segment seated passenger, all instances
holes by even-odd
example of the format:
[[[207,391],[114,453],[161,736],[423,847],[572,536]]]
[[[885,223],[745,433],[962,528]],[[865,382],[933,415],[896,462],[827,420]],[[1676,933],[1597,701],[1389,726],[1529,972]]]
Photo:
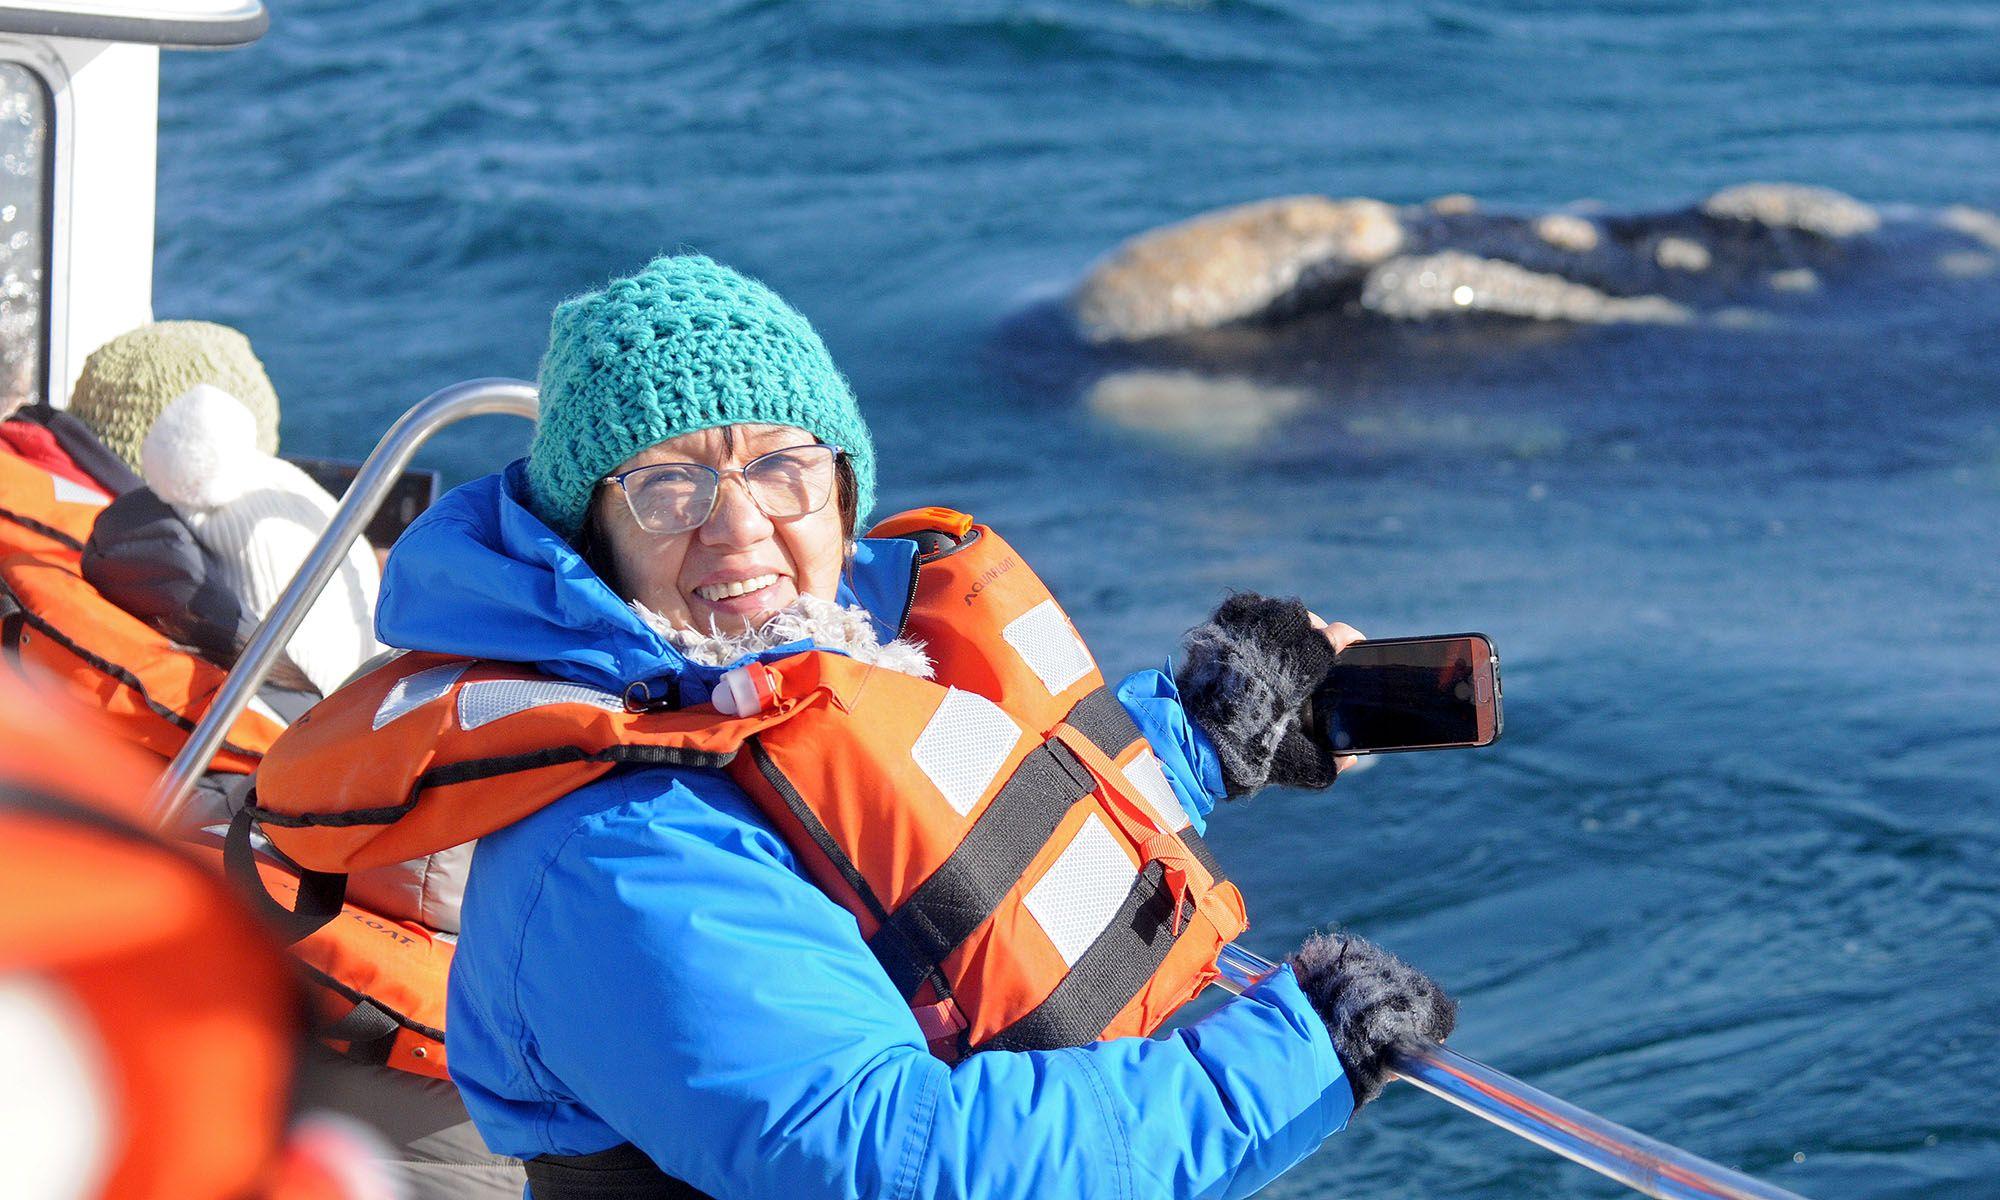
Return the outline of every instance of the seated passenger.
[[[151,323],[112,339],[85,359],[66,411],[43,404],[22,406],[0,419],[0,553],[53,550],[80,551],[104,505],[139,488],[139,448],[160,412],[175,398],[199,382],[218,386],[238,397],[256,415],[258,447],[267,454],[276,452],[278,408],[275,392],[243,334],[223,326],[193,320]]]
[[[1062,611],[996,533],[948,510],[918,510],[861,537],[874,498],[876,455],[850,389],[806,320],[760,284],[702,257],[677,257],[558,307],[541,373],[541,418],[529,458],[444,497],[395,546],[385,578],[378,631],[414,653],[360,677],[281,738],[265,761],[258,801],[266,835],[308,867],[333,872],[478,836],[450,989],[451,1069],[489,1146],[527,1160],[535,1200],[583,1196],[858,1197],[1246,1196],[1307,1155],[1383,1086],[1391,1046],[1450,1032],[1453,1004],[1425,977],[1357,937],[1317,938],[1278,973],[1171,1036],[1140,1037],[1213,977],[1217,947],[1242,929],[1241,901],[1196,836],[1215,801],[1269,784],[1326,786],[1342,763],[1306,733],[1305,700],[1352,629],[1320,626],[1296,601],[1230,605],[1192,641],[1182,689],[1150,670],[1109,689]]]
[[[222,578],[224,565],[201,544],[185,521],[147,489],[137,471],[140,446],[169,402],[193,385],[223,382],[241,389],[258,427],[258,445],[276,446],[277,401],[263,370],[240,332],[202,322],[159,322],[116,337],[88,357],[76,383],[69,411],[42,404],[24,407],[0,424],[0,554],[46,554],[74,563],[101,596],[217,666],[229,667],[257,620]],[[287,691],[319,694],[288,661],[273,676]]]

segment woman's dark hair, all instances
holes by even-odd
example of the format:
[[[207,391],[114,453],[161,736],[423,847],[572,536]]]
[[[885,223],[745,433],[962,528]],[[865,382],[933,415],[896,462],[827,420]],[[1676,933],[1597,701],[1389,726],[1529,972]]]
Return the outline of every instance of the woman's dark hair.
[[[585,518],[573,545],[586,564],[611,588],[623,596],[623,589],[618,579],[608,540],[599,528],[597,500],[594,495],[585,512]],[[836,458],[836,500],[841,518],[843,539],[851,543],[857,536],[858,512],[858,482],[850,457],[843,451]],[[725,428],[725,440],[729,436]]]

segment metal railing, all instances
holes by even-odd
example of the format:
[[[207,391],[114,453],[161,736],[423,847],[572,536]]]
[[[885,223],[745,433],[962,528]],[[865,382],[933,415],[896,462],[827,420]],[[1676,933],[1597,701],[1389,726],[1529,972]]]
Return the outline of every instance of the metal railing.
[[[1805,1200],[1794,1192],[1771,1185],[1646,1136],[1555,1097],[1436,1043],[1426,1043],[1391,1060],[1395,1073],[1415,1086],[1525,1139],[1659,1200]],[[1275,969],[1278,965],[1231,944],[1218,957],[1222,986],[1239,994]]]
[[[480,379],[459,383],[437,391],[406,412],[379,441],[342,498],[328,526],[289,585],[254,632],[203,717],[157,783],[148,804],[148,815],[157,829],[175,824],[196,784],[222,744],[228,730],[243,711],[316,600],[416,452],[438,431],[465,418],[492,414],[515,415],[533,419],[537,411],[536,388],[527,382],[506,379]]]

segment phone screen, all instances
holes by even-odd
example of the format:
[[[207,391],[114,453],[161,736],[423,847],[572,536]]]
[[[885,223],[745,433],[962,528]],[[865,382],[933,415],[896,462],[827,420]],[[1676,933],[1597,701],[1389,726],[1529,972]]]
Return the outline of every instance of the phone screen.
[[[1357,642],[1341,653],[1316,699],[1328,746],[1340,752],[1480,745],[1491,741],[1498,729],[1497,696],[1490,643],[1480,637],[1451,637]]]

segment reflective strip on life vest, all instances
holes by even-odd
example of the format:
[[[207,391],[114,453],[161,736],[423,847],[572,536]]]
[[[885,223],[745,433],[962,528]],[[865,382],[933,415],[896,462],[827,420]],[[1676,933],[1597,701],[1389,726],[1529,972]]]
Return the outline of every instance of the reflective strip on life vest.
[[[81,553],[96,519],[110,501],[103,494],[57,475],[5,449],[0,449],[0,554],[53,552],[71,557]]]
[[[1030,1050],[1079,1045],[1103,1035],[1120,1011],[1157,973],[1177,941],[1172,931],[1173,895],[1163,881],[1164,870],[1156,861],[1137,874],[1119,905],[1102,919],[1097,935],[1070,961],[1070,969],[1043,1003],[976,1049]],[[1124,857],[1103,833],[1112,854]]]
[[[912,748],[912,757],[959,816],[967,816],[984,796],[1024,733],[1002,708],[978,694],[951,688]]]
[[[394,720],[444,696],[473,664],[470,660],[459,660],[428,668],[399,679],[375,710],[371,727],[377,732]]]
[[[1068,618],[1051,598],[1003,626],[1001,636],[1021,657],[1053,696],[1059,695],[1095,670],[1095,663]]]

